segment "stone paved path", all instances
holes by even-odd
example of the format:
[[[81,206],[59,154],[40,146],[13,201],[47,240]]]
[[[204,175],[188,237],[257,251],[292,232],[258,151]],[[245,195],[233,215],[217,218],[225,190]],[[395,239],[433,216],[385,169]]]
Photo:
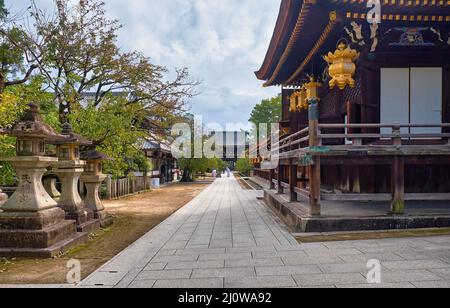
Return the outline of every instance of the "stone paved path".
[[[234,178],[224,178],[218,180],[191,202],[82,282],[82,287],[132,287],[159,288],[163,287],[202,288],[299,287],[446,287],[450,287],[450,237],[436,237],[413,239],[395,239],[309,244],[299,245],[272,213],[256,200],[257,192],[242,189]],[[382,285],[369,285],[365,277],[368,271],[366,262],[375,258],[382,262]]]

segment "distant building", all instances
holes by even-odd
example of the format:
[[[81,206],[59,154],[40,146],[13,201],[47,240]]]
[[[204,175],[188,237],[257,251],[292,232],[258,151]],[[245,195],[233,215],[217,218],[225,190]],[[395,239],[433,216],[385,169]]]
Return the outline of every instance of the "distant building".
[[[161,184],[172,182],[177,180],[179,176],[179,172],[178,168],[177,161],[173,156],[171,152],[171,148],[168,142],[165,141],[159,142],[147,139],[143,142],[142,149],[146,157],[150,160],[153,167],[149,175],[154,178],[159,178]]]

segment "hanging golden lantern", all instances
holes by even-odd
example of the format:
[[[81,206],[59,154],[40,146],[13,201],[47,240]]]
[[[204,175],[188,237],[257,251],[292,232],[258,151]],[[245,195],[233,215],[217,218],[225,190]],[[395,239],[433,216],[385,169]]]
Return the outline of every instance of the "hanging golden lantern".
[[[331,76],[330,87],[332,90],[337,85],[340,90],[344,90],[347,85],[353,88],[355,85],[355,81],[353,77],[356,71],[356,64],[353,62],[358,59],[360,54],[355,50],[350,48],[348,44],[343,41],[341,41],[338,46],[337,50],[333,53],[330,52],[327,56],[324,56],[324,60],[329,64],[329,75]]]
[[[297,108],[300,110],[303,110],[308,109],[307,98],[307,92],[304,86],[303,86],[299,93],[299,96]]]
[[[307,101],[311,100],[312,99],[319,99],[319,96],[318,91],[320,87],[322,84],[314,80],[316,79],[312,76],[310,77],[310,81],[304,85],[306,92]]]
[[[297,92],[293,92],[289,98],[290,100],[290,106],[289,111],[292,112],[296,112],[297,110]]]

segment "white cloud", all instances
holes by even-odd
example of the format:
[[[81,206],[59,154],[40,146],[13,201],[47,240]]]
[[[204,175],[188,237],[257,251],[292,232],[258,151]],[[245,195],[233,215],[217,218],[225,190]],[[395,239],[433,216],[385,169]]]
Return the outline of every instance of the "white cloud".
[[[280,0],[226,0],[220,1],[206,0],[106,0],[109,16],[120,20],[125,26],[121,31],[119,39],[121,47],[125,49],[137,49],[153,59],[155,63],[167,66],[171,71],[176,67],[188,67],[193,77],[204,82],[198,90],[202,93],[192,101],[192,112],[203,115],[205,120],[223,123],[229,121],[245,122],[248,118],[252,107],[262,99],[276,94],[280,90],[275,88],[264,89],[252,72],[259,69],[268,46],[277,16]],[[12,11],[27,7],[29,0],[6,0],[7,5]],[[52,0],[37,0],[46,7]]]

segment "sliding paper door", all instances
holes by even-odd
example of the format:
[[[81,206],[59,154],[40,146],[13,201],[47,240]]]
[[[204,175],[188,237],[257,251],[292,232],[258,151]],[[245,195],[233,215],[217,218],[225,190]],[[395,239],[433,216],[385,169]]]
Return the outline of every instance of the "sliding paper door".
[[[381,68],[381,124],[409,124],[409,80],[410,68]],[[393,131],[390,129],[382,129],[382,133],[389,134]],[[402,132],[407,133],[407,129]]]
[[[411,68],[411,124],[442,124],[443,83],[443,72],[442,68]],[[442,133],[442,128],[417,128],[412,130],[412,133]]]

